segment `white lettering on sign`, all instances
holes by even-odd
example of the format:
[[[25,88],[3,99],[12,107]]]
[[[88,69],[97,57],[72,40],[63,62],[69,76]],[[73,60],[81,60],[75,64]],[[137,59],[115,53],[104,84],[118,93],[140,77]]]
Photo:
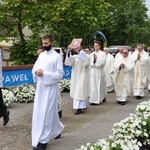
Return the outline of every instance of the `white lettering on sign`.
[[[9,77],[10,76],[6,76],[5,82],[10,82],[11,81]]]
[[[70,73],[70,71],[68,70],[66,70],[66,75],[67,77]]]
[[[27,81],[28,79],[27,75],[25,74],[21,74],[20,75],[16,75],[6,76],[5,81],[6,82],[10,82],[13,81],[11,82],[22,81],[20,82],[24,81]]]

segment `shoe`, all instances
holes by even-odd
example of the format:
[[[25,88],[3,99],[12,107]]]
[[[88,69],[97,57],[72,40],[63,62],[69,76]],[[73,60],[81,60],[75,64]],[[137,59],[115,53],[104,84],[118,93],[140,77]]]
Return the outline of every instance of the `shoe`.
[[[136,99],[141,99],[143,97],[139,96],[136,96]]]
[[[39,143],[37,146],[37,148],[33,150],[46,150],[47,146],[47,143],[43,144],[44,143]]]
[[[99,105],[100,104],[93,103],[89,104],[93,106],[95,105]]]
[[[59,117],[61,120],[62,117],[62,110],[58,112]]]
[[[101,101],[105,103],[106,102],[106,98],[105,98]]]
[[[116,102],[119,104],[121,104],[121,102],[119,101]]]
[[[148,91],[150,92],[150,88]]]
[[[53,139],[59,139],[61,136],[61,134],[58,135],[58,136]]]
[[[119,104],[124,105],[126,104],[126,102],[122,102]]]
[[[9,119],[10,111],[6,111],[6,113],[3,117],[3,126],[6,126],[9,121]]]
[[[77,109],[75,113],[75,115],[78,115],[82,113],[82,110],[81,109]]]

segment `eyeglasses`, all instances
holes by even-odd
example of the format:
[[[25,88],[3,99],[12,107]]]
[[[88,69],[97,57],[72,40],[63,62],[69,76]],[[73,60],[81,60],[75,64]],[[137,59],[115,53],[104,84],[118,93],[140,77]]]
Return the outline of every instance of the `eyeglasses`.
[[[124,54],[129,54],[126,52],[121,52]]]

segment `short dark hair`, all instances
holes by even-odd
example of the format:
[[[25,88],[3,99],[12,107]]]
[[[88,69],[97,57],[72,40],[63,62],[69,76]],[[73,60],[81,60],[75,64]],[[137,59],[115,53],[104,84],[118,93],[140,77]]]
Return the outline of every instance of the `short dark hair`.
[[[42,39],[45,39],[43,40],[50,39],[48,40],[52,43],[54,40],[53,36],[50,34],[44,34],[42,37]]]
[[[100,45],[98,46],[101,46],[101,42],[99,41],[95,41],[93,42]]]

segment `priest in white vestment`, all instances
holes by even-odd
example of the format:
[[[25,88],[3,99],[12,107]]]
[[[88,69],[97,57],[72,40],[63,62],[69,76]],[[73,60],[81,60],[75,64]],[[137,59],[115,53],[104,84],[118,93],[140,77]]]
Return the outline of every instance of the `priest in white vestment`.
[[[118,57],[122,57],[122,55],[123,47],[118,47],[118,52],[115,57],[116,60]]]
[[[113,54],[112,56],[109,52],[109,48],[105,47],[104,50],[104,51],[106,54],[106,62],[104,67],[105,75],[106,73],[107,87],[107,93],[113,92],[114,90],[113,73],[114,75],[114,59],[115,61]]]
[[[71,47],[68,46],[68,51],[66,57],[65,64],[68,65],[72,66],[71,83],[70,91],[70,95],[73,99],[73,109],[75,109],[76,110],[75,115],[78,115],[82,113],[84,109],[86,109],[89,96],[89,55],[87,54],[82,50],[79,52],[79,51],[81,47],[77,48],[76,51],[79,54],[72,55],[70,51],[71,51]]]
[[[141,99],[144,95],[144,89],[147,85],[147,76],[149,69],[148,65],[149,61],[149,57],[148,53],[144,51],[144,47],[143,44],[138,44],[137,47],[138,50],[136,51],[132,54],[132,58],[133,58],[135,62],[134,69],[134,76],[133,91],[134,97],[135,95],[137,99]]]
[[[63,76],[63,70],[62,57],[54,50],[52,46],[53,42],[53,38],[51,35],[47,34],[42,37],[42,43],[45,50],[44,52],[40,54],[38,59],[35,64],[32,70],[33,76],[34,81],[37,82],[34,103],[32,121],[32,142],[33,150],[45,150],[46,146],[49,141],[50,140],[59,136],[60,138],[60,135],[64,128],[63,124],[60,121],[58,114],[57,99],[58,101],[58,81],[59,83]]]
[[[129,55],[128,49],[124,48],[123,52],[122,53],[123,57],[120,57],[115,60],[114,67],[114,81],[115,87],[116,97],[118,104],[125,105],[126,103],[127,97],[131,94],[132,90],[133,74],[134,61],[133,60]]]
[[[104,69],[104,66],[106,62],[106,53],[100,50],[101,43],[99,41],[95,41],[94,44],[94,49],[95,51],[90,54],[90,97],[89,101],[91,104],[89,105],[96,105],[106,101],[107,88],[106,85],[106,77]]]

